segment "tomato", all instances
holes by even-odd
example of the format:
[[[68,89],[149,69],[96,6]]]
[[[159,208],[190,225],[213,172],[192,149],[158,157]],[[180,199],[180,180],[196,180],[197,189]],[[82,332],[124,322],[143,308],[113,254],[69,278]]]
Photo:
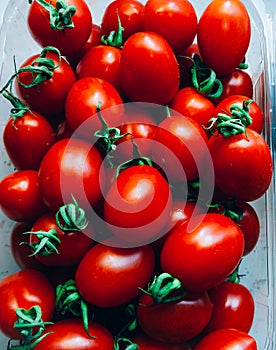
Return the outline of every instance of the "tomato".
[[[34,0],[30,6],[27,19],[28,28],[30,33],[36,42],[42,47],[50,45],[56,47],[61,51],[62,55],[67,55],[78,51],[86,42],[91,32],[92,24],[92,17],[87,3],[83,0],[67,0],[62,2],[70,7],[75,6],[76,11],[71,13],[71,11],[65,10],[61,5],[57,11],[57,0],[47,0],[41,3],[40,0]],[[50,13],[55,14],[55,18],[54,23],[50,23]],[[66,25],[68,21],[73,23],[72,27]]]
[[[52,76],[47,78],[36,86],[27,88],[21,85],[22,84],[29,86],[33,81],[35,75],[31,71],[23,72],[19,72],[15,81],[15,88],[19,98],[27,104],[32,110],[40,112],[44,116],[52,120],[59,118],[63,115],[66,97],[71,87],[76,80],[74,72],[70,65],[63,57],[59,57],[56,52],[49,51],[44,56],[52,61],[55,67],[52,72]],[[36,68],[40,65],[36,61],[42,54],[35,54],[25,60],[21,65],[19,69],[25,69],[33,64]],[[21,83],[20,85],[18,82],[18,78]]]
[[[27,310],[33,306],[38,305],[42,311],[42,318],[44,322],[51,321],[54,313],[55,303],[55,293],[53,288],[49,281],[42,272],[32,269],[26,269],[11,274],[3,278],[0,282],[0,328],[2,333],[7,337],[14,339],[20,339],[20,335],[17,330],[13,327],[17,319],[15,312],[17,308],[23,308]]]
[[[0,208],[5,215],[12,220],[17,221],[30,221],[34,220],[39,216],[46,211],[46,207],[44,203],[38,187],[38,172],[35,170],[22,170],[20,171],[16,171],[5,176],[0,183]]]
[[[101,185],[104,189],[105,179],[105,175],[104,171],[100,171],[102,163],[102,159],[98,150],[95,146],[87,141],[73,138],[68,139],[66,138],[55,143],[46,154],[41,163],[38,173],[38,180],[39,190],[43,199],[46,204],[52,211],[56,211],[64,204],[70,203],[72,200],[71,195],[73,194],[80,207],[86,210],[97,204],[101,197]]]
[[[72,87],[67,96],[65,108],[65,114],[69,127],[79,135],[81,136],[95,141],[94,134],[97,130],[101,129],[101,123],[97,113],[97,108],[100,108],[103,117],[110,128],[120,126],[123,122],[123,109],[122,100],[118,92],[113,85],[102,79],[94,77],[89,77],[78,80]]]
[[[251,36],[251,27],[249,14],[244,4],[238,0],[214,0],[205,9],[199,20],[197,35],[197,40],[201,56],[206,65],[211,68],[220,76],[227,75],[237,68],[244,58],[247,52]]]
[[[228,196],[245,201],[252,201],[257,199],[265,193],[270,184],[272,176],[272,160],[269,146],[261,135],[252,129],[247,128],[246,133],[224,137],[221,135],[215,136],[211,136],[209,140],[209,148],[213,161],[215,173],[215,182],[219,189]]]
[[[154,141],[152,145],[152,160],[158,164],[164,171],[171,184],[181,181],[188,181],[196,179],[203,168],[203,163],[205,164],[206,160],[209,155],[208,149],[206,145],[208,140],[205,132],[199,124],[191,118],[176,114],[168,117],[159,124],[155,130]]]
[[[49,326],[45,332],[46,333],[50,333],[46,336],[35,346],[36,350],[43,350],[47,349],[56,350],[76,350],[74,349],[83,350],[113,350],[113,344],[114,342],[113,337],[107,329],[96,322],[90,320],[88,329],[92,337],[87,334],[84,329],[83,325],[82,320],[78,319],[67,319],[59,321],[54,324]]]
[[[232,95],[227,97],[220,102],[216,107],[213,114],[215,118],[219,113],[231,115],[232,110],[239,112],[239,109],[243,110],[249,114],[252,119],[252,123],[248,127],[260,133],[262,132],[264,123],[264,115],[262,111],[260,106],[254,101],[249,98],[249,97],[241,95]]]
[[[229,282],[223,282],[222,284],[208,291],[209,296],[213,304],[213,309],[211,318],[205,330],[205,332],[209,333],[218,329],[225,328],[234,328],[248,333],[252,325],[253,321],[255,308],[253,296],[249,290],[242,284]]]
[[[120,69],[122,87],[124,92],[129,99],[134,102],[147,102],[159,104],[166,104],[171,100],[177,91],[180,83],[180,76],[178,64],[175,56],[171,48],[165,39],[158,34],[151,32],[138,32],[129,37],[125,43],[122,49]]]
[[[180,279],[184,287],[188,290],[197,291],[209,289],[221,283],[233,272],[240,262],[244,248],[244,237],[242,232],[238,225],[234,223],[231,219],[221,214],[208,213],[205,215],[197,215],[197,221],[189,225],[189,221],[174,228],[164,244],[161,254],[161,266],[163,270]]]
[[[121,50],[116,47],[108,45],[97,45],[88,50],[82,58],[76,68],[76,74],[78,79],[89,77],[95,77],[100,78],[110,83],[116,88],[118,92],[121,92],[120,81],[120,64]]]
[[[39,235],[35,234],[37,232],[48,232],[53,230],[57,232],[55,235],[59,240],[59,244],[49,239],[49,242],[55,245],[56,251],[53,251],[49,254],[45,254],[45,250],[43,249],[35,255],[36,259],[46,266],[72,266],[77,265],[88,250],[94,245],[94,241],[89,237],[93,237],[94,233],[91,225],[85,230],[86,234],[80,231],[62,231],[57,224],[55,214],[50,212],[45,214],[40,217],[33,223],[29,236],[29,243],[32,247],[33,253],[38,249],[38,244],[42,242],[43,238],[39,238]],[[49,251],[50,249],[45,248]]]
[[[117,32],[118,28],[118,16],[119,16],[122,28],[124,28],[122,36],[123,36],[123,42],[125,42],[128,37],[137,32],[143,30],[143,15],[144,5],[140,1],[134,0],[118,0],[114,1],[111,1],[105,9],[102,19],[101,24],[101,29],[102,35],[109,35],[113,31]]]
[[[137,310],[137,319],[140,326],[147,335],[159,341],[167,343],[181,343],[193,338],[201,332],[205,327],[210,319],[212,311],[212,303],[209,298],[208,294],[205,291],[201,293],[187,293],[181,300],[155,305],[154,306],[152,297],[146,294],[142,294],[138,301]]]
[[[234,329],[225,328],[213,332],[204,337],[194,348],[194,350],[210,350],[210,348],[214,350],[232,350],[236,349],[249,350],[257,350],[257,346],[256,341],[253,337],[244,332]]]
[[[118,238],[122,240],[122,244],[130,245],[133,244],[146,244],[157,238],[162,233],[170,214],[171,206],[171,193],[169,185],[157,169],[148,165],[134,165],[120,172],[118,176],[112,184],[105,198],[104,209],[104,218],[112,233]]]
[[[9,118],[3,130],[3,139],[6,151],[10,159],[17,170],[25,170],[23,169],[32,170],[30,169],[37,170],[43,157],[55,141],[55,136],[54,131],[48,120],[39,113],[34,111],[31,112],[27,111],[22,116],[15,119],[12,117]]]
[[[144,9],[144,31],[151,31],[162,35],[169,43],[175,53],[178,53],[191,45],[196,35],[197,27],[197,17],[196,12],[192,4],[187,0],[182,1],[178,0],[174,0],[169,2],[165,0],[147,0]]]
[[[88,251],[78,266],[75,277],[77,287],[84,300],[97,306],[104,307],[112,307],[124,304],[129,302],[137,296],[140,292],[139,287],[144,288],[151,279],[155,263],[154,253],[151,247],[147,245],[135,248],[122,248],[110,247],[103,244],[97,244]]]
[[[184,87],[179,90],[174,97],[169,103],[169,107],[182,115],[190,118],[195,120],[199,125],[203,126],[207,126],[208,122],[213,115],[215,107],[212,101],[198,92],[192,87]]]

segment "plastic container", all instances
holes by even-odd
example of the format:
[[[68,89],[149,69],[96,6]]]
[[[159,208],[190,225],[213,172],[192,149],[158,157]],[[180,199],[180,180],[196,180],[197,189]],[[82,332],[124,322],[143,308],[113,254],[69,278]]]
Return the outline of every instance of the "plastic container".
[[[275,236],[275,190],[275,178],[265,196],[254,203],[261,223],[261,235],[256,248],[252,253],[243,259],[239,273],[244,274],[242,281],[252,292],[255,300],[256,310],[253,326],[250,332],[257,341],[259,350],[276,350],[275,328],[276,323],[275,282],[276,241]],[[276,33],[275,21],[276,15],[266,13],[266,7],[263,2],[256,0],[244,0],[252,21],[252,37],[246,60],[249,64],[249,73],[253,76],[254,86],[254,99],[262,106],[266,120],[264,135],[274,154],[275,139],[275,78],[274,67],[276,55],[272,35]],[[40,49],[30,36],[26,24],[26,17],[29,5],[26,0],[11,0],[8,4],[0,34],[0,86],[3,86],[14,71],[13,60],[14,56],[18,65],[30,55],[41,51]],[[13,223],[0,213],[0,278],[17,270],[17,266],[14,262],[10,252],[9,237]],[[13,171],[13,167],[10,162],[4,149],[2,137],[0,137],[0,178]],[[88,0],[91,7],[94,22],[98,24],[106,4],[111,1],[103,0]],[[5,99],[0,97],[0,127],[1,133],[9,115],[10,105]],[[199,16],[210,0],[193,0],[192,2]],[[7,339],[0,333],[0,344],[6,343]],[[269,8],[274,5],[270,1]]]

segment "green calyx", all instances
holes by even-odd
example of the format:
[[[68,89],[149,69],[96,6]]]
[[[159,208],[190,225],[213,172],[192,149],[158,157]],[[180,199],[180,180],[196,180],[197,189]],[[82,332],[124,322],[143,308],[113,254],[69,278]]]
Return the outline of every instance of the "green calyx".
[[[10,116],[12,117],[13,121],[13,126],[16,128],[15,124],[14,124],[17,119],[23,117],[25,113],[29,111],[29,109],[19,98],[15,96],[12,92],[5,89],[5,90],[2,91],[2,96],[6,98],[6,99],[10,101],[13,107],[10,111]]]
[[[36,235],[38,240],[38,241],[31,243],[25,242],[19,243],[22,244],[26,244],[33,252],[30,256],[40,255],[41,256],[48,256],[54,254],[59,254],[58,248],[57,248],[61,241],[58,237],[58,235],[57,230],[53,229],[48,230],[50,231],[45,231],[41,230],[37,231],[32,231],[24,232],[24,234],[32,235]]]
[[[107,35],[103,35],[101,38],[101,42],[105,45],[116,47],[120,49],[123,47],[123,33],[124,29],[121,24],[120,18],[117,9],[118,27],[117,31],[112,31]]]
[[[133,331],[137,328],[137,324],[136,311],[135,306],[132,304],[128,304],[125,310],[126,314],[126,316],[129,320],[124,327],[123,327],[115,338],[114,345],[114,350],[137,350],[139,349],[138,345],[134,343],[128,338],[123,334],[128,333],[129,333]]]

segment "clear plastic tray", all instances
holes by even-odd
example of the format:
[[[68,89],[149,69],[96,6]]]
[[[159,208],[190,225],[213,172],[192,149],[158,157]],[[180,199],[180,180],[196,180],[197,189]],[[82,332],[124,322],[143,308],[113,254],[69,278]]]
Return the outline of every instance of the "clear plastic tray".
[[[254,203],[261,222],[261,235],[256,250],[243,259],[239,273],[246,275],[241,280],[252,292],[255,300],[256,310],[253,326],[250,332],[256,339],[260,350],[276,350],[275,329],[275,314],[276,310],[275,303],[275,247],[274,192],[275,178],[265,196]],[[272,33],[276,34],[275,20],[274,16],[265,14],[265,5],[258,0],[243,0],[250,14],[252,22],[252,38],[247,57],[249,65],[249,73],[253,76],[254,86],[254,99],[262,106],[266,119],[264,134],[273,152],[275,135],[274,125],[275,121],[275,76],[274,72],[275,52],[275,42],[273,46]],[[13,72],[13,56],[18,64],[24,61],[29,55],[40,51],[40,49],[30,36],[26,25],[26,17],[29,5],[26,0],[10,0],[4,15],[4,20],[0,34],[0,87],[6,82]],[[0,212],[0,278],[19,269],[11,256],[9,244],[9,236],[14,223],[9,220]],[[14,170],[4,149],[1,135],[0,140],[0,179]],[[109,0],[88,0],[93,16],[94,23],[99,23],[102,13]],[[9,115],[10,104],[0,97],[0,127],[1,133]],[[192,0],[198,15],[198,17],[210,0]],[[0,344],[7,340],[0,333]]]

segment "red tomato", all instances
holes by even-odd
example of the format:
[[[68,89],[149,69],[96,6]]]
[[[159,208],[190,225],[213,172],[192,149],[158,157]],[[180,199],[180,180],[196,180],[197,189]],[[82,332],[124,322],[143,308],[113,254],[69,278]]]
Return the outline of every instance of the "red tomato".
[[[48,52],[45,57],[52,60],[56,68],[53,71],[53,75],[38,85],[30,88],[26,88],[19,84],[17,78],[15,81],[15,88],[19,98],[25,102],[31,109],[39,112],[44,116],[51,119],[59,117],[63,115],[66,97],[71,87],[74,83],[76,78],[73,70],[67,61],[63,57],[59,58],[57,54],[52,52]],[[34,79],[33,73],[29,72],[21,72],[17,75],[20,82],[26,85],[30,85]],[[35,59],[39,58],[39,53],[30,57],[21,65],[19,69],[23,68],[32,64]],[[33,65],[38,66],[38,62]],[[32,3],[36,5],[36,2]]]
[[[136,333],[131,339],[133,343],[138,345],[139,350],[191,350],[191,347],[186,343],[174,344],[161,342],[154,339],[148,336],[140,331],[140,332]]]
[[[215,174],[215,180],[216,184],[221,191],[227,195],[243,201],[252,201],[257,199],[263,195],[269,187],[272,176],[272,159],[269,147],[262,136],[252,129],[247,128],[246,133],[224,137],[221,135],[215,136],[211,136],[209,140],[209,147],[214,166]]]
[[[46,207],[44,203],[38,187],[38,174],[36,170],[21,170],[7,175],[0,181],[0,208],[7,217],[15,221],[30,221],[34,220],[46,211]]]
[[[102,163],[102,159],[98,150],[95,146],[87,141],[71,138],[69,139],[65,138],[55,143],[46,154],[41,163],[38,174],[38,182],[41,195],[46,204],[52,211],[56,211],[64,204],[72,202],[72,193],[80,207],[86,210],[97,204],[101,197],[101,185],[104,189],[105,179],[105,175],[104,171],[100,171]]]
[[[244,248],[244,237],[242,232],[238,225],[234,223],[231,219],[221,214],[208,213],[205,215],[197,215],[197,222],[190,227],[188,222],[174,228],[165,243],[161,252],[161,265],[163,270],[180,279],[184,287],[188,290],[196,291],[209,289],[223,282],[235,269],[238,265],[242,256]]]
[[[56,47],[61,51],[62,55],[67,55],[78,51],[86,42],[91,32],[92,24],[92,17],[87,3],[83,0],[67,0],[66,3],[69,7],[74,6],[76,10],[70,17],[73,24],[73,27],[66,27],[67,18],[64,18],[64,13],[69,13],[61,7],[58,12],[56,8],[58,0],[47,0],[43,2],[48,3],[48,5],[42,5],[37,1],[33,1],[30,6],[27,19],[28,27],[30,33],[34,39],[41,47],[50,46]],[[55,11],[58,22],[55,18],[54,28],[50,23],[50,11],[44,7],[49,7],[51,12]]]
[[[138,32],[129,37],[122,49],[120,75],[121,73],[121,84],[124,92],[129,99],[134,102],[147,102],[161,104],[166,104],[171,100],[177,91],[180,83],[180,76],[178,64],[175,56],[171,48],[165,39],[161,36],[152,32]]]
[[[49,326],[45,332],[46,333],[50,333],[46,336],[35,346],[36,350],[43,350],[47,349],[56,350],[112,350],[114,349],[113,344],[114,342],[113,337],[107,329],[96,322],[93,321],[89,322],[89,326],[88,330],[92,337],[86,333],[81,319],[67,319],[65,320],[58,321],[54,324]]]
[[[154,305],[152,297],[146,294],[142,294],[138,301],[137,312],[137,319],[140,326],[147,335],[159,341],[171,344],[184,342],[194,337],[203,331],[211,316],[213,306],[208,295],[205,291],[201,293],[189,293],[178,301]]]
[[[15,312],[17,308],[23,308],[27,310],[36,305],[40,306],[42,313],[42,318],[44,322],[51,321],[54,313],[55,305],[55,293],[53,288],[49,281],[42,272],[31,269],[26,269],[9,275],[3,278],[0,282],[0,297],[1,301],[0,306],[0,330],[6,337],[14,339],[20,339],[20,335],[14,327],[14,324],[17,319]]]
[[[46,266],[72,266],[77,265],[89,249],[94,245],[94,241],[90,237],[94,236],[93,228],[89,224],[89,227],[85,229],[86,234],[80,231],[63,232],[58,226],[56,221],[55,214],[51,213],[46,213],[36,220],[32,226],[31,232],[48,232],[51,230],[56,230],[56,236],[59,240],[60,243],[52,242],[56,246],[57,252],[54,251],[50,254],[45,255],[45,249],[35,255],[36,259]],[[36,251],[38,245],[43,240],[38,235],[30,233],[29,236],[29,243],[34,247],[33,250]]]
[[[249,350],[257,350],[257,345],[255,339],[251,336],[244,332],[234,329],[225,328],[213,332],[204,337],[194,348],[194,350],[232,350],[236,349]]]
[[[169,217],[171,209],[171,193],[169,185],[158,170],[151,166],[147,165],[135,165],[120,172],[118,176],[112,184],[105,198],[104,209],[104,218],[110,229],[114,235],[122,240],[122,244],[130,245],[133,244],[145,244],[150,242],[158,237],[164,228]]]
[[[152,248],[147,245],[135,248],[123,248],[109,247],[102,244],[98,244],[89,250],[80,263],[76,272],[76,284],[80,293],[85,300],[97,306],[104,307],[112,307],[124,304],[129,302],[137,296],[140,292],[139,287],[144,288],[152,277],[155,261],[154,254]]]
[[[251,36],[251,32],[250,17],[244,4],[238,0],[215,0],[208,5],[199,19],[197,35],[197,40],[201,56],[206,65],[211,68],[220,76],[222,76],[230,73],[236,68],[237,68],[244,58],[248,48]]]
[[[234,328],[248,333],[252,325],[253,321],[255,308],[253,296],[249,290],[244,285],[230,282],[223,282],[222,284],[208,291],[209,296],[213,304],[213,309],[211,318],[205,330],[205,332],[209,333],[218,329],[225,328]]]
[[[95,140],[94,134],[97,130],[101,129],[102,125],[98,116],[96,113],[98,107],[100,107],[101,113],[109,127],[119,127],[123,122],[123,109],[122,100],[117,90],[108,82],[96,77],[89,77],[78,80],[72,87],[67,96],[65,108],[66,119],[70,128],[78,134],[91,140]]]
[[[187,0],[175,0],[171,1],[163,0],[147,0],[144,9],[144,30],[158,33],[166,39],[175,53],[178,53],[191,45],[196,35],[197,27],[197,17],[196,12],[192,4]]]
[[[127,38],[133,34],[142,30],[143,28],[143,15],[144,5],[140,1],[134,0],[118,0],[114,1],[111,1],[105,9],[102,19],[101,26],[102,35],[109,35],[113,31],[117,32],[118,28],[118,15],[121,22],[122,27],[124,28],[123,33],[123,42],[125,42]]]
[[[43,157],[55,141],[55,136],[53,128],[47,120],[40,114],[34,111],[30,112],[28,111],[21,117],[16,118],[15,121],[12,116],[8,120],[3,131],[3,139],[6,151],[10,159],[17,170],[29,169],[37,170]]]
[[[108,45],[97,45],[88,50],[82,58],[76,68],[76,74],[78,79],[89,77],[95,77],[100,78],[110,83],[116,88],[118,92],[121,92],[120,79],[120,66],[121,50],[116,47]]]

